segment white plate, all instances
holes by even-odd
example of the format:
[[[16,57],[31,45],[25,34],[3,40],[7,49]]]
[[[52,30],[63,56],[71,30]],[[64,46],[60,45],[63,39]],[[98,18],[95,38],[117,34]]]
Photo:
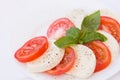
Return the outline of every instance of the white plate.
[[[92,11],[98,9],[104,8],[108,8],[112,11],[116,13],[118,13],[118,12],[116,8],[117,7],[113,8],[114,6],[111,7],[104,3],[98,1],[92,0],[78,0],[80,1],[74,0],[59,0],[61,1],[54,0],[51,0],[47,1],[36,1],[38,2],[29,1],[29,4],[26,3],[28,2],[24,2],[25,4],[17,8],[21,10],[20,11],[24,11],[25,12],[20,12],[19,14],[19,10],[16,16],[17,17],[16,26],[13,27],[17,30],[11,30],[13,31],[12,34],[13,35],[12,42],[12,48],[13,56],[15,51],[27,40],[36,35],[46,35],[46,31],[48,27],[45,23],[50,24],[52,19],[53,20],[54,20],[65,15],[67,13],[74,9],[80,8],[85,10],[86,11]],[[120,59],[119,59],[109,65],[109,67],[102,71],[92,75],[89,79],[90,80],[105,80],[107,79],[119,71],[120,71]],[[69,77],[69,79],[68,80],[81,80],[77,78],[73,78],[71,79],[71,76],[65,76],[53,77],[48,75],[42,74],[36,74],[28,72],[24,67],[25,66],[16,65],[16,62],[14,65],[17,67],[22,67],[21,70],[30,77],[36,80],[64,80],[64,77]],[[17,16],[22,16],[22,18],[20,17]],[[14,59],[11,60],[15,61]],[[22,3],[23,2],[19,3],[22,4]],[[22,8],[20,7],[23,6]],[[18,20],[19,19],[21,20]],[[19,27],[16,27],[17,26]]]

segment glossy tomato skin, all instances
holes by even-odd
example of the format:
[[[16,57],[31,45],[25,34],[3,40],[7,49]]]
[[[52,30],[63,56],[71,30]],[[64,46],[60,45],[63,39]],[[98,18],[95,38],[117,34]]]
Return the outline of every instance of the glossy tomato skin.
[[[44,36],[41,36],[33,38],[28,41],[20,48],[15,52],[14,56],[19,62],[23,62],[23,63],[31,61],[39,57],[47,50],[48,46],[48,41],[46,37]]]
[[[63,74],[68,71],[72,68],[75,62],[76,58],[75,52],[74,51],[71,47],[67,47],[65,50],[65,54],[62,60],[57,66],[50,70],[46,71],[47,74],[54,75],[59,75]]]
[[[118,42],[119,44],[120,42],[120,26],[119,21],[118,23],[115,19],[105,16],[101,16],[100,19],[100,24],[101,22],[99,29],[102,30],[103,30],[111,34],[112,36],[113,34],[113,36]]]
[[[110,52],[108,48],[103,42],[99,41],[93,41],[91,42],[90,42],[86,44],[84,44],[88,47],[92,50],[93,50],[94,53],[96,57],[96,65],[95,72],[96,72],[100,71],[104,69],[108,66],[109,66],[109,65],[111,61],[111,56]]]
[[[58,19],[52,23],[49,27],[47,31],[47,34],[48,38],[57,39],[58,39],[63,36],[65,36],[66,32],[66,30],[67,30],[72,27],[76,27],[75,26],[68,18],[60,18]]]

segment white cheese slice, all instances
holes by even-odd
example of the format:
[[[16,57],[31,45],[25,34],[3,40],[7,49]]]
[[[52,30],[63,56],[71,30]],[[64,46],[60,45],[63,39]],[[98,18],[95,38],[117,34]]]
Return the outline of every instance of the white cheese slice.
[[[75,63],[72,69],[65,74],[67,74],[78,77],[81,79],[84,78],[82,79],[90,77],[93,73],[95,69],[96,63],[96,59],[94,54],[92,50],[89,48],[83,45],[78,45],[71,47],[75,50],[77,57]]]
[[[104,43],[109,49],[111,53],[112,61],[116,59],[118,56],[120,52],[119,44],[118,43],[116,39],[110,34],[104,31],[101,30],[97,31],[107,37],[107,41],[104,42]]]
[[[86,15],[85,11],[82,9],[76,9],[72,11],[68,14],[65,16],[68,18],[74,23],[76,27],[81,28],[81,24],[83,20]]]

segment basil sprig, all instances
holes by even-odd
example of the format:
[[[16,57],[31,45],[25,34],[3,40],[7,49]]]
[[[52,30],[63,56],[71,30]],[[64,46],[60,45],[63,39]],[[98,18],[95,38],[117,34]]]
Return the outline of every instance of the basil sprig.
[[[98,32],[97,31],[98,28],[100,24],[100,11],[99,10],[94,13],[85,17],[83,20],[81,27],[81,30],[79,30],[79,29],[74,27],[73,29],[73,27],[66,31],[66,36],[62,37],[54,42],[56,46],[61,47],[59,48],[64,48],[71,45],[79,44],[83,44],[96,40],[106,41],[107,39],[105,36]]]

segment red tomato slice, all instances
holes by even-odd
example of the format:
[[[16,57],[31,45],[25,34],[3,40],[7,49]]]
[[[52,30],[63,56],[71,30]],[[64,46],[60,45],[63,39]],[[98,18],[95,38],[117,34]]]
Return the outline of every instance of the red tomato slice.
[[[42,36],[38,37],[36,37],[31,39],[24,44],[21,48],[16,51],[15,55],[14,55],[17,60],[21,62],[28,62],[33,60],[39,57],[40,56],[47,50],[48,46],[48,41],[46,37]]]
[[[75,25],[67,18],[60,18],[58,19],[52,23],[48,29],[47,34],[48,38],[59,39],[60,37],[65,36],[66,32],[66,30],[67,30],[71,27],[75,27]]]
[[[65,49],[65,54],[61,62],[59,62],[61,63],[57,65],[57,66],[50,70],[45,73],[47,73],[51,75],[59,75],[63,74],[68,71],[72,68],[75,62],[76,57],[75,54],[74,50],[72,48],[68,47]]]
[[[120,25],[115,19],[105,16],[101,16],[100,19],[101,23],[99,29],[102,30],[103,30],[113,35],[116,40],[120,43]]]
[[[111,56],[110,52],[108,48],[105,44],[100,41],[93,41],[91,42],[90,42],[86,44],[85,45],[89,47],[91,49],[92,49],[95,54],[96,58],[97,62],[96,60],[96,65],[95,72],[97,72],[103,70],[105,68],[110,64],[111,60]]]

